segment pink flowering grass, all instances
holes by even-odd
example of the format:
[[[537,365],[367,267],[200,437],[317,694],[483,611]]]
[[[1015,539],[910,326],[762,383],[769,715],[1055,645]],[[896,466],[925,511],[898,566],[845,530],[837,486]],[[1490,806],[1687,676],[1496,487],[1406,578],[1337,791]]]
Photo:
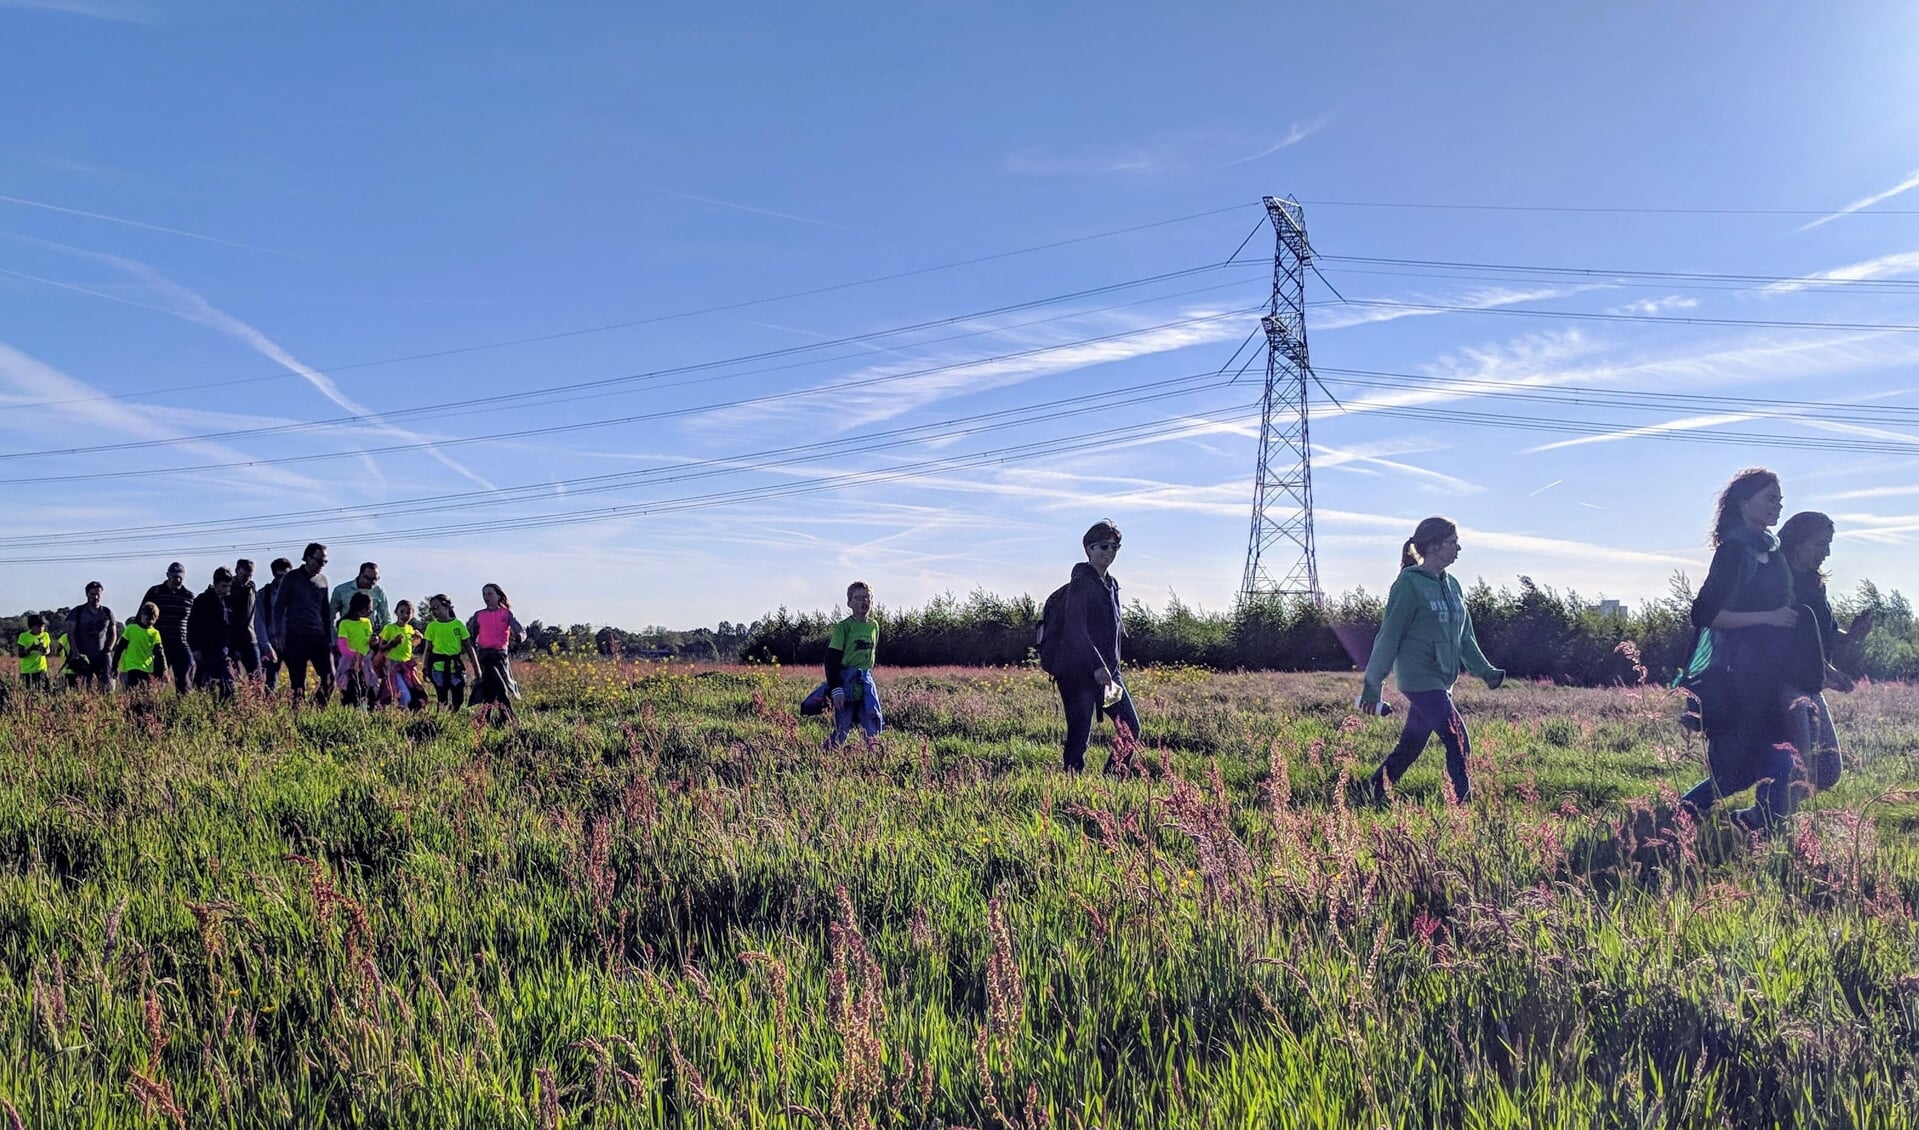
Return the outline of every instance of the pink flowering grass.
[[[27,1126],[335,1125],[913,1127],[1897,1125],[1919,1098],[1919,939],[1915,927],[1919,689],[1880,683],[1831,700],[1848,757],[1842,782],[1768,840],[1678,808],[1702,754],[1661,689],[1461,688],[1474,748],[1472,801],[1448,804],[1437,743],[1379,808],[1357,789],[1395,739],[1399,721],[1350,715],[1354,677],[1140,670],[1129,677],[1146,729],[1123,776],[1061,774],[1058,698],[1030,669],[879,671],[890,728],[876,744],[823,752],[824,723],[796,715],[817,671],[555,660],[524,664],[518,723],[483,727],[437,713],[289,710],[266,696],[17,699],[0,724],[0,1111]],[[1103,763],[1111,731],[1102,723],[1089,763]]]

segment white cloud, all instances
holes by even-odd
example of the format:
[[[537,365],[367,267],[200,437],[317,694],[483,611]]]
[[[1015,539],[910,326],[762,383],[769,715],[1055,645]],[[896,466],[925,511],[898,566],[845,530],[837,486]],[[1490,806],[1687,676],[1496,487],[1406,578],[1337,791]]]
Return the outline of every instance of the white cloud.
[[[1801,278],[1773,283],[1762,289],[1767,292],[1777,293],[1802,290],[1823,281],[1849,282],[1898,277],[1919,272],[1919,250],[1889,254],[1860,262],[1812,273]]]
[[[1463,296],[1435,299],[1422,296],[1392,300],[1408,302],[1407,306],[1372,306],[1356,301],[1349,305],[1332,304],[1315,308],[1308,318],[1308,332],[1322,332],[1407,318],[1460,312],[1456,309],[1426,308],[1431,307],[1462,308],[1466,310],[1494,309],[1534,301],[1558,298],[1600,288],[1598,284],[1577,286],[1524,289],[1500,287],[1474,289]]]
[[[1806,224],[1797,230],[1802,232],[1819,227],[1834,220],[1856,212],[1913,189],[1919,187],[1919,170],[1915,170],[1904,179],[1887,190],[1859,199],[1835,212]]]
[[[1486,488],[1475,483],[1425,467],[1388,458],[1396,454],[1419,454],[1444,449],[1444,446],[1417,440],[1388,440],[1345,448],[1338,448],[1316,443],[1311,454],[1315,471],[1343,469],[1363,473],[1376,473],[1372,469],[1377,468],[1410,480],[1422,490],[1449,495],[1481,494]]]
[[[1304,141],[1318,132],[1331,122],[1331,117],[1328,115],[1306,123],[1293,123],[1287,133],[1277,141],[1255,153],[1226,163],[1226,167],[1235,167],[1259,160]]]
[[[1664,297],[1643,299],[1612,308],[1609,313],[1630,314],[1645,316],[1656,315],[1677,310],[1697,309],[1699,303],[1698,299],[1688,296],[1674,295]]]
[[[1679,418],[1655,424],[1635,426],[1604,433],[1551,442],[1526,449],[1528,454],[1595,444],[1703,429],[1761,418],[1763,414],[1741,413],[1730,413]]]

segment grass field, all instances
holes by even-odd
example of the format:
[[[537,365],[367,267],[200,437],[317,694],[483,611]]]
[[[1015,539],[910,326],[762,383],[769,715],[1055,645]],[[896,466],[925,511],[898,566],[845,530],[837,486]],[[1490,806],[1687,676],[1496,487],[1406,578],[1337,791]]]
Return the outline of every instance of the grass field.
[[[1390,811],[1349,808],[1344,784],[1384,754],[1397,724],[1346,716],[1357,676],[1220,675],[1165,669],[1133,677],[1148,734],[1137,778],[1061,775],[1058,706],[1044,677],[1025,671],[881,672],[891,728],[878,751],[819,752],[822,727],[793,713],[815,672],[673,670],[559,662],[527,666],[521,726],[482,728],[471,717],[288,710],[263,698],[16,699],[0,727],[0,1126],[738,1127],[1909,1126],[1919,1122],[1918,806],[1905,793],[1919,755],[1919,689],[1879,685],[1834,698],[1848,774],[1774,840],[1661,819],[1651,809],[1697,779],[1699,755],[1658,690],[1463,690],[1475,744],[1475,801],[1445,804],[1436,742]]]

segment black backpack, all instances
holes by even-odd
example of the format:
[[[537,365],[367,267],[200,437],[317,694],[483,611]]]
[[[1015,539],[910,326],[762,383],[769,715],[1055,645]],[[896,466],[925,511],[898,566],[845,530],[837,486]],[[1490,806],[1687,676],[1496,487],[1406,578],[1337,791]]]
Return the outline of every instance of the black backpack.
[[[1072,585],[1070,581],[1050,594],[1044,603],[1040,621],[1036,632],[1034,645],[1041,669],[1049,674],[1057,674],[1056,667],[1062,655],[1065,639],[1064,620],[1068,594]]]

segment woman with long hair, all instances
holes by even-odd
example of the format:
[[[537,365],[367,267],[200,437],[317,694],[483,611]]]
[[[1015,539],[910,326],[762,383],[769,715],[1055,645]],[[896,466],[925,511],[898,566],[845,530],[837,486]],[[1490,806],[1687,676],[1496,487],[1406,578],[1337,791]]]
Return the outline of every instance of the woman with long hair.
[[[524,629],[512,611],[508,596],[498,584],[488,583],[483,586],[482,597],[485,607],[468,619],[467,626],[477,653],[480,671],[480,683],[474,698],[475,707],[495,705],[507,720],[515,720],[516,716],[512,701],[519,693],[513,678],[508,656],[510,647],[524,640]]]
[[[1491,689],[1502,685],[1506,673],[1491,665],[1479,648],[1457,579],[1446,572],[1461,554],[1456,523],[1437,516],[1422,520],[1401,548],[1399,574],[1393,584],[1365,673],[1357,707],[1377,712],[1384,679],[1390,669],[1400,690],[1408,698],[1408,709],[1400,740],[1370,780],[1373,799],[1384,800],[1388,790],[1419,757],[1435,732],[1442,738],[1453,796],[1462,803],[1471,798],[1467,769],[1471,741],[1450,692],[1462,669],[1482,678]]]
[[[1710,541],[1715,551],[1709,571],[1692,604],[1691,621],[1707,637],[1690,669],[1708,690],[1701,695],[1702,719],[1707,737],[1709,777],[1687,793],[1683,800],[1702,813],[1720,800],[1756,785],[1755,804],[1735,817],[1751,828],[1763,828],[1790,814],[1794,806],[1795,757],[1786,713],[1797,697],[1818,693],[1825,665],[1815,633],[1809,637],[1795,596],[1791,571],[1772,530],[1783,509],[1779,477],[1763,467],[1740,470],[1719,494]]]
[[[1860,651],[1874,621],[1871,609],[1860,610],[1847,629],[1839,628],[1829,601],[1824,563],[1830,553],[1835,527],[1830,516],[1809,510],[1795,514],[1779,527],[1780,552],[1792,574],[1794,599],[1810,613],[1818,626],[1826,662],[1823,688],[1850,693],[1856,682],[1847,669],[1857,671]],[[1795,698],[1787,716],[1792,737],[1814,789],[1823,791],[1835,785],[1842,769],[1838,738],[1823,692]]]

